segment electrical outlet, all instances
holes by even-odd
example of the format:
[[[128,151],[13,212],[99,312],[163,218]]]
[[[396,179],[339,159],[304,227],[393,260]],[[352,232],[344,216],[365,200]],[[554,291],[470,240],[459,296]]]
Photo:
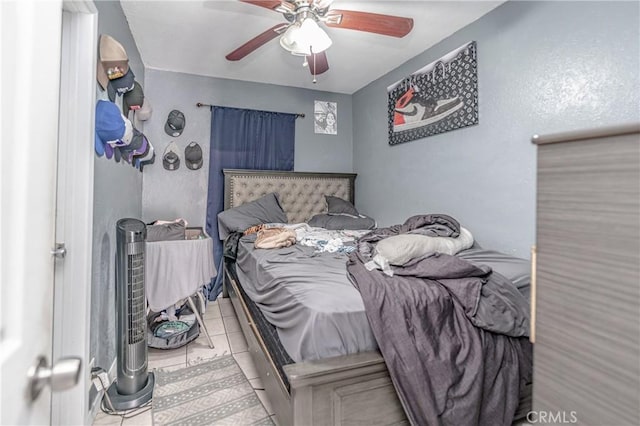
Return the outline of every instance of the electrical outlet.
[[[103,372],[98,373],[98,377],[101,379],[104,386],[108,388],[110,386],[111,382],[109,376],[107,372],[101,371]]]
[[[96,389],[99,392],[103,390],[105,390],[104,389],[103,385],[98,376],[95,376],[92,380],[93,385]]]
[[[101,371],[94,374],[92,374],[92,382],[95,387],[98,391],[99,392],[103,390],[105,390],[110,386],[111,382],[108,375],[105,371]]]

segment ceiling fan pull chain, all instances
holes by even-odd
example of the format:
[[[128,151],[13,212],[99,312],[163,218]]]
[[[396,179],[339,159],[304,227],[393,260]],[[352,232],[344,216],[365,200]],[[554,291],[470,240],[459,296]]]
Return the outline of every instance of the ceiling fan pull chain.
[[[316,63],[317,65],[316,55],[313,51],[312,47],[310,47],[311,53],[313,56],[313,65],[314,69],[313,76],[313,84],[316,84],[317,81],[316,76]]]

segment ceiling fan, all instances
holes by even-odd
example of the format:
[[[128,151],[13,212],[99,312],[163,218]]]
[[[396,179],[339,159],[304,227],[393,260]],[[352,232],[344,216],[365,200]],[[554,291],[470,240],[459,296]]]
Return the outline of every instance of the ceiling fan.
[[[226,59],[230,61],[238,61],[268,42],[279,36],[281,46],[293,54],[305,57],[305,63],[314,77],[327,71],[329,67],[325,51],[333,43],[319,24],[329,27],[356,30],[400,38],[405,36],[413,29],[413,19],[402,17],[358,11],[331,9],[332,0],[238,0],[242,2],[258,6],[282,13],[287,22],[276,25],[253,38],[227,55]]]

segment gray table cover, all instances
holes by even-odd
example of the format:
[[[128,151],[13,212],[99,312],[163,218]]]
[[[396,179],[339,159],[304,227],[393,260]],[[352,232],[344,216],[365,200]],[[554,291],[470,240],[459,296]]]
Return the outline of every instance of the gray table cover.
[[[147,301],[151,310],[158,312],[197,292],[202,286],[210,282],[212,278],[216,276],[216,270],[213,257],[213,248],[212,239],[208,237],[201,239],[149,242],[145,243],[145,289]]]

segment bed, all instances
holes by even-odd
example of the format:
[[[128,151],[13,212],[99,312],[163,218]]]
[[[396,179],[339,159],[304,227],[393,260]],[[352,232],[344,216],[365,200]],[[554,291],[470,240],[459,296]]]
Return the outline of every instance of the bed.
[[[284,347],[276,329],[248,294],[252,289],[249,276],[238,269],[234,261],[225,258],[224,267],[223,296],[230,298],[253,359],[280,424],[312,425],[335,424],[409,424],[382,356],[375,348],[348,354],[295,362]],[[301,223],[324,210],[324,196],[329,195],[354,202],[354,190],[355,174],[258,171],[242,170],[225,170],[225,210],[237,207],[273,192],[277,192],[288,223]],[[524,393],[516,418],[525,414],[530,406],[530,393]],[[525,289],[528,283],[523,276],[519,286]],[[482,260],[483,253],[474,253],[478,261]],[[365,339],[362,347],[367,348],[369,344]],[[294,358],[300,358],[300,354],[295,354]]]

